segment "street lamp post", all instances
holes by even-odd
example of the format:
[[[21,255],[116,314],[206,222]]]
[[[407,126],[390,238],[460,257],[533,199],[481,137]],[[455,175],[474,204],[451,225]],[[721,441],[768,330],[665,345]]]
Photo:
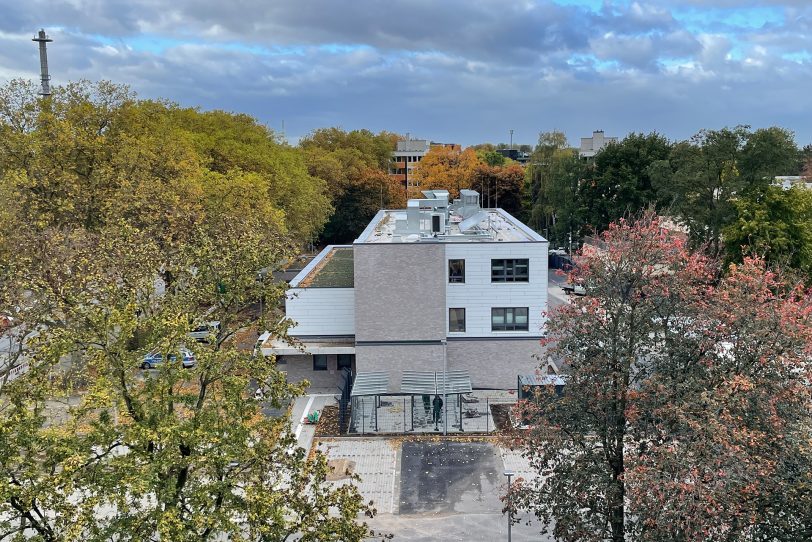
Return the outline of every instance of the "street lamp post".
[[[508,486],[507,495],[508,522],[508,542],[511,542],[512,515],[511,490],[511,478],[516,474],[512,471],[505,471],[504,474],[507,478],[507,482]]]

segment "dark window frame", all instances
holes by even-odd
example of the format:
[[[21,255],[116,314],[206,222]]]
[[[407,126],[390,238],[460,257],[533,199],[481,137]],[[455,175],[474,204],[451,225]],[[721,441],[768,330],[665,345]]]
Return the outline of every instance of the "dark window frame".
[[[448,323],[450,333],[462,333],[466,332],[466,308],[449,308],[449,312]],[[452,311],[462,311],[462,320],[461,318],[462,325],[462,329],[452,329],[451,323],[452,321],[451,317]],[[457,320],[459,324],[459,317]]]
[[[529,282],[529,258],[516,258],[514,259],[491,259],[491,283],[517,282]]]
[[[337,369],[342,369],[346,367],[352,370],[355,354],[337,354]],[[349,359],[349,365],[342,365],[342,360],[345,360]]]
[[[327,354],[313,354],[313,371],[328,371],[328,359]],[[317,364],[317,359],[323,359],[323,367]]]
[[[493,307],[491,310],[491,327],[492,331],[529,331],[529,307]],[[517,311],[524,311],[525,324],[518,324],[516,321]],[[503,322],[500,324],[496,324],[493,318],[497,315],[497,311],[502,311],[502,316]],[[508,322],[508,317],[509,313],[511,322]]]
[[[465,259],[448,259],[448,282],[451,284],[465,284]],[[461,262],[461,275],[452,276],[452,262]]]

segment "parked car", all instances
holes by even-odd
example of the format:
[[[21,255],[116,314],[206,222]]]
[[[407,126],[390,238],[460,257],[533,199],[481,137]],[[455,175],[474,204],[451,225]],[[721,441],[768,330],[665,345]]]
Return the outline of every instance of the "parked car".
[[[193,353],[187,349],[180,349],[178,354],[171,354],[168,356],[170,361],[174,362],[180,359],[184,368],[190,368],[196,366],[196,359]],[[163,353],[154,351],[145,354],[141,366],[142,369],[152,369],[164,362]]]
[[[573,294],[581,296],[586,295],[586,291],[583,285],[570,283],[568,283],[561,287],[567,295]]]
[[[188,335],[192,338],[199,342],[209,342],[210,338],[218,333],[220,329],[220,321],[210,321],[193,329]]]

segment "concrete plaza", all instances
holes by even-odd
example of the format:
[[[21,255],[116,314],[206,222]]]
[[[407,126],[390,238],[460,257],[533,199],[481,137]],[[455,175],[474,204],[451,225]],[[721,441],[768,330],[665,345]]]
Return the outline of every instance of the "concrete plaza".
[[[341,461],[362,478],[357,487],[367,502],[372,500],[379,514],[368,523],[375,531],[394,534],[394,540],[415,542],[442,541],[482,541],[507,540],[507,517],[502,513],[507,486],[504,471],[509,470],[526,479],[533,476],[525,459],[516,451],[511,451],[487,440],[468,442],[453,440],[413,440],[351,437],[320,441],[315,444],[332,461]],[[513,526],[512,539],[518,541],[545,541],[549,539],[540,535],[538,524],[525,525],[529,517],[520,516],[521,522]],[[345,479],[334,483],[350,483]]]

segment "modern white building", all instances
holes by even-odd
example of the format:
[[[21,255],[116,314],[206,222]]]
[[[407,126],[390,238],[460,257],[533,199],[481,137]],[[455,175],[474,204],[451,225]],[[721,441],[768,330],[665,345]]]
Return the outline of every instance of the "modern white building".
[[[581,142],[579,152],[579,157],[584,158],[590,158],[595,156],[598,152],[611,143],[616,143],[619,139],[616,137],[606,137],[601,129],[597,131],[593,131],[592,137],[586,138],[581,138]]]
[[[292,381],[307,378],[316,387],[334,386],[340,368],[348,367],[358,372],[389,372],[391,392],[397,392],[402,371],[466,370],[475,388],[515,388],[518,374],[532,374],[538,366],[547,305],[548,241],[502,209],[481,209],[478,192],[462,190],[460,199],[449,202],[448,191],[423,191],[424,198],[409,200],[406,210],[381,210],[351,246],[327,246],[290,284],[286,305],[287,317],[296,322],[289,333],[302,343],[298,348],[270,338],[261,348],[266,355],[276,354],[281,367]]]

